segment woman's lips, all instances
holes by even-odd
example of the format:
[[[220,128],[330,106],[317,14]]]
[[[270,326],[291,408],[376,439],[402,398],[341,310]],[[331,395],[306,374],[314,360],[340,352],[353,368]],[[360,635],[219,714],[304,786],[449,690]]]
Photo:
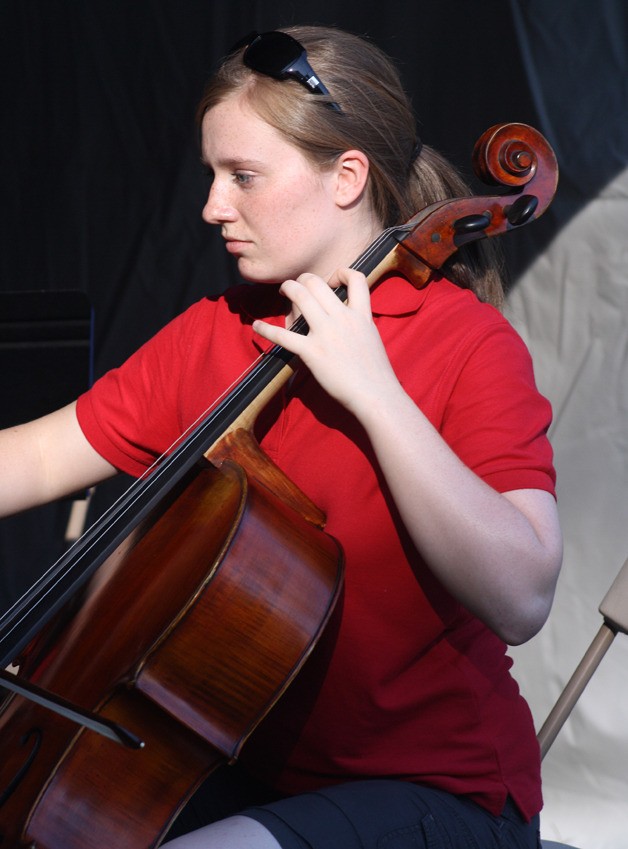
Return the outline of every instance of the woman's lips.
[[[236,239],[227,239],[225,245],[228,252],[233,254],[241,252],[245,247],[248,243],[244,241]]]

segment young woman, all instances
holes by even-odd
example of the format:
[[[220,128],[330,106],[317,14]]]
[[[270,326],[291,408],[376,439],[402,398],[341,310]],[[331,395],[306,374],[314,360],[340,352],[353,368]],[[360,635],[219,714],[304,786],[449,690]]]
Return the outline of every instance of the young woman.
[[[348,267],[385,227],[402,222],[427,203],[468,192],[448,163],[418,141],[413,113],[390,61],[370,43],[340,30],[311,27],[252,37],[228,57],[208,87],[200,107],[202,156],[212,179],[203,219],[219,228],[242,276],[251,284],[199,302],[173,321],[120,368],[106,375],[75,404],[2,435],[1,499],[6,513],[55,498],[122,471],[139,475],[242,373],[267,342],[279,343],[301,361],[291,384],[268,404],[256,423],[256,435],[267,454],[327,514],[327,531],[342,543],[346,565],[344,600],[302,672],[245,747],[237,771],[229,766],[219,782],[233,789],[233,801],[220,820],[170,840],[171,849],[333,847],[537,847],[541,800],[539,755],[529,711],[509,673],[506,646],[532,638],[548,616],[561,559],[551,451],[546,435],[551,409],[535,388],[530,358],[522,342],[496,308],[502,301],[498,267],[475,247],[463,251],[423,289],[417,290],[401,277],[389,276],[370,293],[363,275]],[[300,313],[310,326],[306,337],[288,329]],[[331,291],[340,282],[348,287],[346,304]]]

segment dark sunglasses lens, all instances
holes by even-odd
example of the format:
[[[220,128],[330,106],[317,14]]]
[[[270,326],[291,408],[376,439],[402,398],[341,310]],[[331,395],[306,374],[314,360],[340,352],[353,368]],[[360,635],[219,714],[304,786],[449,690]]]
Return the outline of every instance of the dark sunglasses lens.
[[[285,33],[279,32],[268,32],[260,35],[249,45],[243,56],[244,64],[256,71],[269,76],[278,77],[305,52],[297,41]]]

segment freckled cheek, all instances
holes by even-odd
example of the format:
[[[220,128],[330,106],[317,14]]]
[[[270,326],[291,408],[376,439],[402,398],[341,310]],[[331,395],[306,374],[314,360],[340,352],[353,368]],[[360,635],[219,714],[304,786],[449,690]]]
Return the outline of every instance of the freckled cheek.
[[[279,246],[286,255],[299,248],[299,243],[306,241],[320,225],[320,221],[323,216],[318,197],[309,186],[304,186],[301,179],[295,192],[294,183],[289,186],[276,187],[271,196],[266,196],[263,203],[247,206],[247,216],[253,227],[253,219],[258,236],[266,247]]]
[[[266,234],[267,238],[282,243],[287,238],[293,238],[305,229],[302,218],[297,212],[293,206],[289,204],[278,203],[266,208],[260,213],[258,219],[261,233]]]

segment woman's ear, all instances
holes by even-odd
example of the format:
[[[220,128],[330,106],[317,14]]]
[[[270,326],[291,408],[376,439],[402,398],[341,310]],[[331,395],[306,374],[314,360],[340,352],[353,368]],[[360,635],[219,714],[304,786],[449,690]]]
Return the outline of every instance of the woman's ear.
[[[369,159],[362,151],[352,149],[344,152],[339,156],[335,163],[336,179],[336,202],[343,208],[352,205],[360,198],[366,187],[369,170]]]

